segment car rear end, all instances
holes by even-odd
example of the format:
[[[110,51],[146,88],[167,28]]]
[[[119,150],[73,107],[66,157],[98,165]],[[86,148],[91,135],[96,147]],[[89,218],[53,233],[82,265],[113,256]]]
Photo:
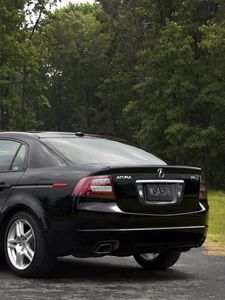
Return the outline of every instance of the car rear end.
[[[186,251],[193,247],[197,247],[201,246],[205,239],[207,230],[208,207],[204,179],[200,169],[195,168],[191,168],[163,166],[164,168],[158,167],[132,168],[112,168],[109,170],[102,170],[99,175],[90,176],[81,180],[77,185],[74,191],[74,213],[79,212],[79,216],[81,225],[78,231],[80,237],[83,245],[83,250],[88,249],[89,255],[94,254],[129,255],[174,249],[181,251]],[[159,169],[163,169],[164,174],[164,178],[159,178]]]
[[[158,252],[170,250],[186,251],[193,247],[200,247],[206,238],[208,222],[208,205],[204,177],[200,168],[169,165],[165,162],[149,153],[135,147],[116,141],[85,135],[81,137],[46,139],[42,141],[50,147],[76,170],[76,181],[72,195],[73,199],[73,210],[71,220],[70,232],[63,237],[68,240],[63,244],[68,246],[67,254],[72,253],[79,257],[110,255],[127,256],[141,253]],[[82,170],[81,175],[78,170]]]

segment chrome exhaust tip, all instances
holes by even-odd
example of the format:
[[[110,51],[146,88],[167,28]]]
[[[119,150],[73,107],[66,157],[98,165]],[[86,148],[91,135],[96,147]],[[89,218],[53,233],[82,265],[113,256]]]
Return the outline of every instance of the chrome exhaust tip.
[[[99,243],[95,246],[94,251],[94,253],[98,255],[104,255],[108,254],[113,250],[114,250],[118,249],[119,245],[119,242],[117,241],[103,241]]]

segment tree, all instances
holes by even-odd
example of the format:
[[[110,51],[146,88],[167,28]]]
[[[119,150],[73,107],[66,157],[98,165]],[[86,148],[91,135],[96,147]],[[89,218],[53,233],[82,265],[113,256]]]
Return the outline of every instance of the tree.
[[[0,48],[0,125],[3,130],[6,130],[10,128],[11,117],[10,115],[15,113],[14,108],[18,102],[18,96],[16,83],[18,80],[19,75],[20,63],[19,59],[21,51],[21,35],[20,28],[24,19],[23,9],[25,1],[10,2],[6,0],[1,0],[0,11],[0,35],[1,39]]]
[[[109,26],[105,20],[105,16],[98,5],[92,6],[87,4],[82,6],[71,5],[65,9],[57,10],[49,15],[42,24],[42,40],[46,58],[44,71],[48,85],[48,90],[46,95],[50,103],[51,109],[44,111],[44,119],[46,114],[51,116],[45,124],[44,128],[50,127],[56,130],[80,130],[92,132],[97,132],[101,130],[101,121],[104,122],[107,105],[104,100],[99,98],[98,93],[98,89],[100,84],[106,75],[107,52],[109,48],[111,38],[109,32]]]
[[[190,164],[202,166],[206,172],[211,187],[225,188],[222,178],[225,173],[225,127],[224,123],[225,111],[225,23],[224,0],[101,0],[94,4],[72,5],[50,12],[50,6],[55,4],[55,0],[19,0],[15,2],[0,0],[0,63],[0,125],[2,129],[86,131],[116,136],[129,140],[168,159],[183,164]]]
[[[44,87],[39,77],[39,70],[42,63],[42,49],[34,42],[34,37],[38,29],[42,16],[47,13],[46,6],[54,3],[54,0],[35,0],[33,1],[21,0],[14,2],[13,1],[1,0],[0,13],[0,33],[1,37],[0,54],[0,125],[3,130],[9,130],[14,128],[24,130],[35,129],[38,123],[36,111],[36,107],[40,105],[45,99],[42,94]]]

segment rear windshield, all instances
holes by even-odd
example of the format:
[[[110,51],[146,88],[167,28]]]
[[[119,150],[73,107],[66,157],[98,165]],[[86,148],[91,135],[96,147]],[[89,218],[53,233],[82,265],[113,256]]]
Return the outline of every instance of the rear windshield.
[[[101,138],[85,137],[79,138],[77,137],[73,138],[61,137],[59,138],[46,138],[42,139],[43,142],[58,153],[59,155],[61,154],[68,160],[73,163],[80,164],[88,164],[127,165],[165,165],[166,163],[160,159],[153,155],[139,148],[116,141]]]

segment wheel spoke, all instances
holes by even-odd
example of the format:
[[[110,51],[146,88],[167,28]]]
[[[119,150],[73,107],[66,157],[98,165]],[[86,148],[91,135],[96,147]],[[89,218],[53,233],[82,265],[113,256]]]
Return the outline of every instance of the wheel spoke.
[[[24,256],[31,262],[33,258],[34,254],[34,252],[28,245],[25,250],[24,248]]]
[[[7,241],[9,242],[7,243],[8,247],[12,249],[16,249],[17,244],[18,244],[17,240],[13,239]]]
[[[24,236],[26,240],[26,242],[28,242],[33,238],[33,234],[31,228],[30,230],[26,232]]]
[[[21,252],[17,252],[16,255],[16,263],[20,268],[23,264],[23,262],[24,258],[23,260],[24,257],[22,253]]]
[[[28,252],[33,259],[34,256],[34,252],[28,244],[27,247],[26,247]]]
[[[18,238],[22,238],[20,237],[24,236],[24,225],[20,220],[16,222],[16,234]]]

